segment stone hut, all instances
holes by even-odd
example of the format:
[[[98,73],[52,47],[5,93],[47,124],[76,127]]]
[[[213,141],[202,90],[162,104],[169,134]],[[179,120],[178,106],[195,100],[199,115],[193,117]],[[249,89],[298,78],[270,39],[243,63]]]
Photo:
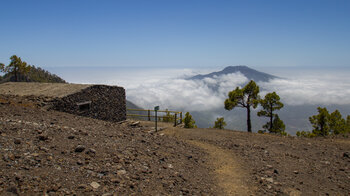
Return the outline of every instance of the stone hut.
[[[126,105],[125,90],[123,87],[102,85],[69,84],[63,83],[36,83],[14,82],[9,82],[7,83],[0,84],[0,94],[9,95],[42,97],[49,98],[50,102],[50,109],[93,118],[115,122],[126,120]]]

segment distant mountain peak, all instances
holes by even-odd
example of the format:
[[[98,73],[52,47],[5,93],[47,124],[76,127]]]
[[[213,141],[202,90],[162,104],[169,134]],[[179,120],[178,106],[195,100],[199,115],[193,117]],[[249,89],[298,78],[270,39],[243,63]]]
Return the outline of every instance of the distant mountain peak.
[[[253,80],[257,82],[261,81],[266,82],[270,80],[278,77],[262,72],[252,69],[247,66],[243,65],[240,65],[236,66],[230,66],[226,67],[222,70],[217,72],[213,72],[208,74],[202,75],[201,74],[194,76],[188,79],[195,80],[200,80],[206,78],[213,78],[214,76],[218,76],[235,73],[239,72],[249,79],[249,80]]]

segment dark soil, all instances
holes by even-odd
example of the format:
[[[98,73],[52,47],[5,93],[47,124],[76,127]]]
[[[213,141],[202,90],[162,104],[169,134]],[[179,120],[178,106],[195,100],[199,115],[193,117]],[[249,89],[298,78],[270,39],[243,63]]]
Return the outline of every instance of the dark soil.
[[[168,135],[173,135],[182,140],[191,142],[195,141],[222,149],[236,157],[235,164],[239,164],[240,168],[248,173],[245,184],[252,189],[256,189],[256,195],[350,195],[350,140],[347,136],[336,138],[316,138],[310,139],[306,138],[288,137],[278,136],[267,134],[258,134],[226,130],[208,129],[169,129],[165,131]]]
[[[120,123],[114,123],[53,111],[47,111],[39,107],[41,104],[29,99],[17,97],[10,100],[5,96],[0,97],[0,195],[89,195],[189,195],[216,195],[221,193],[216,186],[210,174],[211,169],[207,167],[205,153],[198,148],[172,138],[163,134],[155,133],[148,128],[140,127],[138,123],[127,121]]]
[[[151,195],[350,195],[350,139],[346,137],[309,139],[232,131],[211,129],[184,129],[167,124],[159,123],[166,130],[154,132],[153,123],[128,121],[113,123],[44,109],[47,104],[45,98],[0,96],[0,195]]]

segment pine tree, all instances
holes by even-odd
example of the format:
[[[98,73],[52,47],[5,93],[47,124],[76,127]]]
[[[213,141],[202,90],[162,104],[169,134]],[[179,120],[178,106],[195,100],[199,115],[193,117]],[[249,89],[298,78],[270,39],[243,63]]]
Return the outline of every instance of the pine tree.
[[[1,63],[0,65],[0,69],[1,71],[9,74],[13,74],[15,77],[15,81],[17,82],[20,74],[24,75],[28,73],[30,71],[30,67],[26,62],[22,61],[20,57],[18,57],[15,55],[14,55],[10,57],[10,59],[11,61],[9,65],[5,66],[5,65]]]
[[[350,132],[350,116],[347,116],[347,120],[343,119],[341,113],[337,110],[336,109],[333,113],[329,114],[328,110],[325,108],[317,107],[319,114],[313,116],[309,118],[311,124],[312,124],[313,128],[312,133],[303,131],[301,132],[297,131],[297,136],[309,137],[322,136],[326,136],[330,134],[330,133],[334,135]]]
[[[272,128],[270,132],[273,133],[284,135],[286,135],[285,129],[285,125],[283,121],[281,120],[277,114],[276,113],[273,121],[273,125]]]
[[[330,131],[329,124],[329,115],[330,117],[328,110],[325,108],[317,107],[319,114],[317,115],[315,115],[309,118],[309,120],[313,127],[314,128],[312,132],[317,135],[325,136],[329,135],[329,129]]]
[[[251,107],[254,108],[258,107],[259,101],[258,103],[259,97],[259,87],[252,79],[246,86],[241,89],[238,87],[234,90],[228,93],[228,99],[226,99],[224,104],[226,110],[231,110],[235,108],[235,107],[239,107],[246,108],[247,112],[247,130],[248,132],[252,132],[251,125],[251,114],[250,116],[251,111]]]
[[[341,113],[337,110],[334,111],[334,112],[330,114],[329,119],[329,123],[330,131],[334,134],[336,135],[341,133],[345,133],[346,131],[346,122],[342,117]]]
[[[224,129],[225,125],[226,127],[226,122],[224,121],[224,117],[220,117],[222,118],[217,118],[215,122],[215,124],[213,128],[220,129]]]
[[[35,82],[56,83],[67,83],[63,79],[54,74],[52,74],[45,70],[39,67],[35,67],[34,65],[26,65],[28,64],[20,59],[22,58],[20,58],[15,55],[14,55],[9,59],[11,59],[11,63],[7,66],[3,65],[5,64],[0,63],[0,71],[5,73],[5,75],[1,77],[0,78],[0,83],[12,81],[19,82]]]
[[[185,126],[184,124],[184,128],[196,128],[197,126],[196,127],[195,122],[194,120],[188,111],[185,115],[184,122]]]
[[[163,122],[173,122],[175,117],[173,116],[175,115],[171,115],[169,111],[167,110],[169,109],[166,109],[166,113],[163,117]]]
[[[350,133],[350,115],[348,115],[346,121],[346,132],[349,133]]]
[[[275,109],[276,110],[279,110],[284,106],[282,102],[280,102],[280,97],[275,93],[277,92],[272,92],[274,93],[269,93],[265,95],[264,99],[262,99],[259,101],[263,109],[258,112],[257,115],[260,116],[264,116],[269,118],[269,121],[263,128],[267,129],[270,132],[276,132],[273,130],[279,130],[276,128],[274,128],[274,122],[273,124],[274,118],[275,117],[276,118],[277,117],[278,118],[276,122],[276,123],[285,125],[284,124],[283,121],[279,119],[278,115],[274,114]]]

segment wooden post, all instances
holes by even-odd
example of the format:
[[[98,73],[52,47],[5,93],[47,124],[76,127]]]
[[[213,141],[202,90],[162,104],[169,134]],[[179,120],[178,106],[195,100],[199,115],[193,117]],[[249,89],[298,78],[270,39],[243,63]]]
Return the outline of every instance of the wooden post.
[[[172,120],[170,119],[169,118],[168,113],[168,109],[166,109],[165,114],[166,114],[165,117],[166,118],[164,121],[164,115],[163,118],[163,122],[169,122]]]
[[[178,126],[177,125],[177,113],[175,113],[174,118],[175,116],[174,127]]]
[[[150,110],[148,110],[148,121],[151,121],[150,114]]]
[[[157,110],[155,110],[155,130],[157,133]]]
[[[182,124],[182,112],[180,112],[180,124]]]
[[[157,111],[159,110],[159,106],[155,106],[154,108],[155,114],[155,130],[157,133]]]

